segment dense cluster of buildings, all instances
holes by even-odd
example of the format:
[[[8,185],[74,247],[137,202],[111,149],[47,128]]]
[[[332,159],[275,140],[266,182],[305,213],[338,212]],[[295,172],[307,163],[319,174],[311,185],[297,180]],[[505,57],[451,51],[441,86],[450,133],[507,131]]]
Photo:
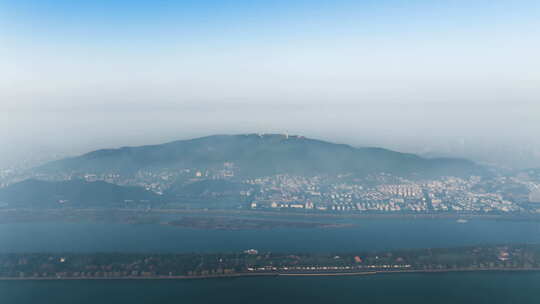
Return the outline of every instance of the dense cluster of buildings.
[[[312,178],[283,175],[246,181],[260,186],[260,190],[254,198],[250,208],[259,209],[304,209],[324,211],[355,212],[451,212],[490,213],[495,212],[506,213],[523,211],[521,206],[517,202],[509,200],[502,192],[484,192],[482,179],[475,177],[464,179],[449,177],[433,180],[415,181],[398,178],[393,178],[400,183],[384,184],[373,184],[373,180],[380,180],[380,177],[369,177],[361,181],[343,181],[338,178],[317,176]]]
[[[12,170],[0,170],[0,187],[4,187],[14,182],[27,178],[35,178],[49,180],[68,180],[76,178],[92,181],[103,181],[119,185],[138,186],[159,194],[165,194],[173,184],[187,184],[207,180],[225,180],[244,185],[237,193],[250,209],[287,210],[305,210],[317,212],[373,212],[442,213],[447,212],[470,213],[512,213],[526,210],[540,213],[540,203],[537,208],[525,206],[524,202],[531,203],[540,202],[540,180],[521,175],[483,179],[474,175],[468,178],[446,177],[436,179],[414,180],[382,173],[374,175],[360,177],[347,174],[330,176],[326,175],[305,176],[282,174],[252,178],[242,178],[233,162],[226,162],[215,168],[195,168],[152,170],[141,170],[128,176],[115,173],[78,173],[54,175],[35,174],[31,175],[18,174]],[[522,194],[516,188],[525,189]]]

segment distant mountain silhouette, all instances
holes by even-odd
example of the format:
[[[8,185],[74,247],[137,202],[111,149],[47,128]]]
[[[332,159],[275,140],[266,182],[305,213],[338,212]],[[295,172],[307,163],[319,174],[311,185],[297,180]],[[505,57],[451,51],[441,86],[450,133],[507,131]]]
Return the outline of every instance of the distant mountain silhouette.
[[[47,208],[64,206],[73,207],[111,207],[114,205],[126,206],[126,204],[138,204],[154,202],[158,200],[159,196],[151,192],[138,187],[134,187],[120,186],[100,181],[92,182],[87,182],[83,180],[71,180],[67,181],[53,182],[30,179],[12,185],[6,188],[0,189],[0,202],[8,204],[8,207],[22,207]]]
[[[183,140],[157,145],[99,150],[86,154],[49,163],[36,169],[40,172],[77,172],[96,173],[113,172],[131,174],[142,169],[216,168],[222,167],[224,162],[233,162],[242,177],[253,177],[285,173],[306,175],[347,173],[366,174],[384,172],[402,176],[421,177],[482,175],[487,172],[484,168],[468,160],[448,158],[423,158],[413,154],[401,153],[380,148],[355,148],[348,145],[338,144],[296,136],[290,136],[273,134],[265,135],[250,134],[246,135],[217,135],[188,140]]]

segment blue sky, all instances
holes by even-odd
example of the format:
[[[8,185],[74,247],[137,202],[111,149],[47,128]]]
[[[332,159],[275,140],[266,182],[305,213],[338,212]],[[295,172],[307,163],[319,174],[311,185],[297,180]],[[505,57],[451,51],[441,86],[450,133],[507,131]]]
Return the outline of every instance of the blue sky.
[[[36,1],[4,1],[0,2],[0,10],[5,34],[19,39],[36,39],[40,42],[74,42],[97,46],[117,43],[128,46],[143,41],[155,41],[164,44],[216,39],[236,43],[262,43],[287,39],[322,39],[342,38],[349,35],[372,36],[387,35],[394,38],[404,38],[408,35],[433,35],[465,31],[502,30],[510,34],[519,32],[527,25],[538,25],[539,5],[537,1],[502,1],[498,0],[458,1],[421,1],[417,0],[403,1],[394,0],[370,1],[326,1],[322,0],[306,1],[244,1],[240,0],[226,1],[104,1],[54,1],[48,0]]]
[[[337,0],[248,1],[244,0],[218,1],[117,1],[1,0],[0,6],[0,63],[4,73],[0,85],[9,96],[17,95],[24,89],[27,100],[15,100],[10,103],[35,105],[27,89],[36,84],[35,93],[49,96],[52,103],[62,107],[62,92],[84,97],[92,85],[100,85],[112,92],[121,88],[139,87],[143,90],[168,92],[170,103],[222,102],[229,100],[254,103],[263,102],[305,103],[313,101],[312,90],[337,102],[357,103],[368,100],[392,102],[401,95],[406,102],[446,99],[449,92],[464,91],[464,96],[451,96],[449,100],[464,102],[466,94],[484,102],[501,95],[487,92],[490,87],[522,92],[524,102],[534,97],[529,91],[537,80],[530,67],[539,61],[535,54],[539,47],[540,25],[540,5],[538,1],[425,1],[415,0],[359,1]],[[191,92],[170,89],[175,84],[188,86]],[[211,96],[211,89],[222,90],[225,96]],[[53,86],[58,95],[45,92]],[[265,100],[261,95],[278,92]],[[404,85],[420,93],[405,91]]]
[[[82,132],[94,145],[137,144],[212,133],[283,131],[330,138],[338,133],[351,142],[382,144],[395,141],[377,142],[382,138],[401,138],[403,142],[428,143],[435,135],[444,138],[461,138],[465,136],[513,138],[518,134],[528,141],[536,140],[533,131],[540,119],[540,74],[540,1],[479,0],[475,1],[409,0],[352,1],[348,0],[206,1],[134,1],[0,0],[0,138],[16,138],[18,144],[38,133],[47,139],[58,135],[58,120],[64,121],[72,127],[66,136],[72,139]]]

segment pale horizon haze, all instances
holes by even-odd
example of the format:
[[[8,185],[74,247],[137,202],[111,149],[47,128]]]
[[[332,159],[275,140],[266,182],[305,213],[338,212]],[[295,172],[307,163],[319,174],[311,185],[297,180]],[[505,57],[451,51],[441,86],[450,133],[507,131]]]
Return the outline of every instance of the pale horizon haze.
[[[253,1],[241,0],[219,1],[134,1],[0,0],[0,166],[8,166],[34,156],[72,155],[103,148],[160,143],[212,134],[261,133],[290,133],[358,146],[377,146],[425,155],[456,156],[509,167],[540,167],[540,14],[540,1],[397,1],[324,1]]]

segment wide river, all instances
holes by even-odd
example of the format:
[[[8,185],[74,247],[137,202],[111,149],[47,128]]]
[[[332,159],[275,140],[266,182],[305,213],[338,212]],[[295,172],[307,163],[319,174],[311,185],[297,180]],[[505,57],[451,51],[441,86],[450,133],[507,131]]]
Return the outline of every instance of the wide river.
[[[0,224],[0,252],[64,251],[87,252],[103,251],[184,252],[228,252],[254,248],[264,251],[294,252],[299,251],[335,252],[420,247],[441,247],[483,244],[540,243],[540,222],[519,222],[472,219],[463,224],[450,219],[341,219],[341,223],[350,223],[354,226],[343,228],[308,228],[230,231],[226,230],[200,230],[152,224],[138,224],[87,222],[44,222]],[[540,303],[540,273],[513,273],[492,272],[488,273],[401,274],[350,277],[270,277],[167,281],[152,280],[86,281],[0,281],[0,304],[49,303],[53,304],[138,303],[309,303],[450,303]]]
[[[68,251],[81,252],[108,252],[129,251],[152,252],[231,252],[253,248],[263,251],[286,252],[326,252],[428,247],[445,247],[484,244],[529,243],[540,243],[540,222],[518,222],[481,219],[472,219],[467,223],[459,223],[451,219],[341,219],[340,223],[351,223],[355,226],[343,228],[308,228],[256,230],[205,230],[185,228],[154,224],[133,224],[97,222],[44,222],[0,224],[0,252],[32,252],[47,251],[64,252]]]

